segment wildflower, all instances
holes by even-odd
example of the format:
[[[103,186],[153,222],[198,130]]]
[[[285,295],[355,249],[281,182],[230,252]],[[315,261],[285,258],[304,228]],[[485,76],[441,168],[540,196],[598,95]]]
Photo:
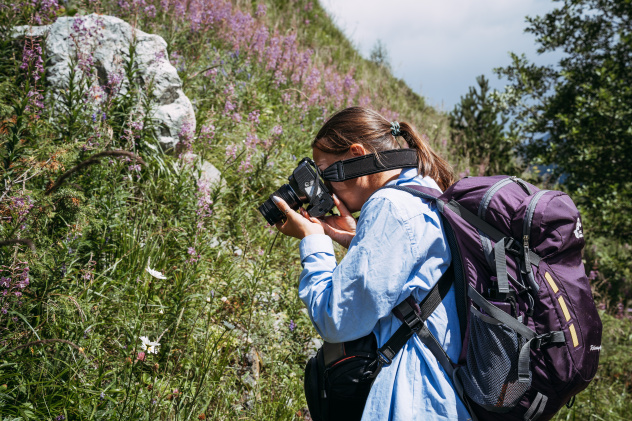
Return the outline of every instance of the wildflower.
[[[267,8],[268,7],[264,4],[260,4],[262,3],[258,4],[255,14],[256,17],[262,17],[266,16]]]
[[[272,133],[273,134],[278,136],[282,134],[283,133],[283,129],[281,125],[277,125],[273,127],[271,131]]]
[[[296,326],[295,322],[292,320],[290,320],[289,329],[292,333],[295,330]]]
[[[146,271],[153,277],[159,279],[166,279],[168,278],[159,271],[153,269],[149,267],[150,263],[148,259],[148,266],[146,267]]]
[[[146,353],[141,351],[139,351],[137,357],[137,361],[139,361],[144,362],[146,359]]]
[[[60,415],[56,417],[55,420],[56,421],[61,421],[65,420],[65,416],[64,415]]]
[[[211,302],[211,297],[206,297],[206,302],[209,303]]]
[[[260,119],[260,112],[257,110],[256,110],[249,113],[248,118],[248,120],[256,124],[259,124],[260,122],[259,117]]]
[[[164,313],[163,309],[160,309],[159,312],[159,314],[164,314]]]
[[[160,345],[160,343],[150,341],[147,336],[143,336],[139,338],[142,342],[141,346],[144,352],[145,351],[146,351],[151,354],[157,354],[158,352],[158,348]]]

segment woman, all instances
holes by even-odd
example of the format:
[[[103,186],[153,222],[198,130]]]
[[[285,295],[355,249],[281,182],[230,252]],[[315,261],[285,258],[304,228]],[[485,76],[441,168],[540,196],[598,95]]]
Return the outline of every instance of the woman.
[[[324,340],[335,343],[353,340],[373,332],[381,347],[402,324],[390,311],[411,294],[420,302],[450,265],[451,257],[438,211],[433,203],[396,189],[378,189],[387,185],[420,185],[444,190],[454,181],[448,162],[439,157],[409,124],[390,122],[374,111],[357,106],[339,111],[324,124],[312,144],[314,161],[322,171],[335,162],[367,154],[400,148],[398,137],[403,138],[407,147],[417,149],[419,167],[390,170],[341,182],[332,182],[331,186],[340,216],[331,216],[320,219],[312,218],[301,208],[299,213],[293,212],[281,198],[273,198],[280,210],[286,213],[287,219],[276,226],[284,234],[301,239],[300,253],[303,270],[300,276],[299,295],[306,305],[313,324]],[[452,420],[469,418],[448,377],[438,362],[417,336],[413,335],[391,364],[384,367],[374,382],[365,407],[362,420]],[[453,360],[457,360],[461,349],[461,341],[453,287],[428,320],[428,327]],[[349,249],[344,257],[337,265],[332,240]],[[351,213],[361,211],[357,224]]]

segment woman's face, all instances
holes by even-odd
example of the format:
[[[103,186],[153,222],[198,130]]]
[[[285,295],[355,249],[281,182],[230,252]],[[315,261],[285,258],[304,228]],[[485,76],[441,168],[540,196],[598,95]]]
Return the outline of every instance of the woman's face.
[[[356,212],[360,210],[363,205],[368,199],[375,189],[371,189],[368,176],[365,176],[341,182],[330,182],[333,191],[338,197],[347,207],[350,212]],[[337,161],[353,158],[355,156],[365,155],[366,151],[349,150],[345,155],[337,155],[325,152],[313,147],[313,159],[318,168],[322,171]]]

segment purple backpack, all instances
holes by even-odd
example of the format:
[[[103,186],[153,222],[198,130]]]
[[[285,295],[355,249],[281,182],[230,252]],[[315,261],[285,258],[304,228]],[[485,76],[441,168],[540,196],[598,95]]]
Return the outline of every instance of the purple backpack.
[[[452,380],[474,419],[497,420],[548,420],[565,404],[570,405],[575,395],[585,389],[596,373],[601,345],[602,324],[597,311],[582,261],[582,249],[585,244],[579,212],[568,195],[558,191],[542,190],[513,176],[465,177],[441,194],[438,190],[417,186],[388,186],[434,201],[443,217],[444,227],[452,254],[455,292],[460,323],[463,347],[458,362],[451,362],[441,347],[429,346]],[[401,304],[395,312],[402,320],[407,317]],[[419,312],[418,304],[408,301],[409,307]]]

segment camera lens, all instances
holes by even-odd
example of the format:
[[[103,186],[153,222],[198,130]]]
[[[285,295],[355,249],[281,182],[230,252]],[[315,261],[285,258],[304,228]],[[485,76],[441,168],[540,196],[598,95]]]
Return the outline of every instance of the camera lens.
[[[270,199],[267,199],[258,209],[270,225],[274,225],[285,217],[284,213],[279,210],[274,202]],[[289,184],[284,184],[270,196],[278,196],[287,203],[291,209],[296,210],[301,206],[301,202]]]

